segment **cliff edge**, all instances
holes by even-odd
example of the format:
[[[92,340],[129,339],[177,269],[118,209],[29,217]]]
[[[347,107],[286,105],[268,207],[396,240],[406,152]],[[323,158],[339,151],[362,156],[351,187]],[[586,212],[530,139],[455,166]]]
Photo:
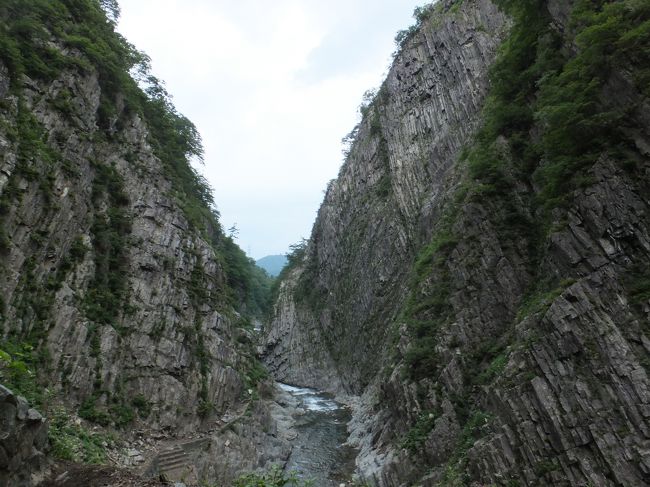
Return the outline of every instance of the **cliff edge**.
[[[267,365],[283,380],[358,396],[351,441],[361,448],[356,464],[361,475],[376,485],[573,485],[642,486],[650,482],[648,369],[650,226],[650,127],[647,85],[648,8],[637,2],[464,0],[439,2],[416,12],[418,24],[398,37],[402,42],[386,81],[362,110],[363,120],[351,135],[354,141],[338,178],[330,184],[308,243],[297,255],[281,287],[267,344]]]

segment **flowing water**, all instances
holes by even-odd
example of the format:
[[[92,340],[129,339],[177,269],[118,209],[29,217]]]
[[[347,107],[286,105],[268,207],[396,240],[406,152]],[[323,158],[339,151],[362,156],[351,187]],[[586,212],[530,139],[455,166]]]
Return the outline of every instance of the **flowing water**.
[[[344,445],[348,436],[346,425],[350,419],[350,411],[327,394],[308,388],[303,388],[280,384],[281,388],[300,401],[299,407],[306,411],[297,418],[296,429],[299,436],[292,442],[293,448],[286,467],[287,471],[296,470],[301,478],[313,479],[315,487],[324,487],[337,486],[349,480],[354,472],[356,451],[351,447]]]

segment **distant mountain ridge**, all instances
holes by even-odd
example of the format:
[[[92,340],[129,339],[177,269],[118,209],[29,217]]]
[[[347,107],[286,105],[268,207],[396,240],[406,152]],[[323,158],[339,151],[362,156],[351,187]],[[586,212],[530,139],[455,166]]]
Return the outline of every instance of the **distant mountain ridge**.
[[[282,269],[287,263],[287,259],[286,255],[270,255],[262,258],[256,261],[256,265],[261,268],[265,270],[270,276],[274,277],[278,276]]]

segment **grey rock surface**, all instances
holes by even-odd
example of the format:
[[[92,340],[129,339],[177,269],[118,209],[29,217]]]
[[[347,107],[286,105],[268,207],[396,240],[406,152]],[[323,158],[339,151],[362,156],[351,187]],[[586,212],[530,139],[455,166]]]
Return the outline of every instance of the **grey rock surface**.
[[[227,275],[215,241],[191,222],[164,164],[154,153],[146,123],[135,113],[125,111],[110,130],[100,128],[100,100],[103,92],[93,69],[64,68],[52,82],[23,78],[19,93],[10,89],[10,72],[0,63],[0,298],[0,335],[4,338],[38,337],[33,344],[47,360],[47,365],[38,369],[37,381],[74,416],[85,402],[92,401],[94,409],[109,414],[116,405],[132,412],[135,420],[116,434],[128,440],[137,433],[151,435],[164,434],[180,438],[197,431],[207,431],[211,422],[249,401],[247,372],[255,359],[252,344],[238,340],[240,318],[227,294]],[[93,295],[101,281],[123,280],[124,291],[106,318],[91,319],[89,310],[106,297]],[[111,198],[117,197],[128,228],[120,238],[120,253],[110,257],[119,271],[110,273],[100,264],[110,250],[96,235],[106,221],[111,243],[121,222]],[[24,151],[25,123],[37,134],[39,150]],[[127,463],[138,466],[146,459],[134,454]],[[108,173],[114,181],[108,190],[100,186]],[[115,104],[119,113],[125,106],[118,96]],[[30,421],[31,410],[21,421]],[[65,110],[61,108],[61,98],[66,100]],[[24,457],[13,455],[12,463]],[[217,456],[207,461],[221,462]]]
[[[396,58],[386,80],[377,95],[377,103],[358,128],[358,137],[337,179],[330,184],[312,232],[305,263],[284,282],[276,308],[275,320],[269,334],[266,358],[268,364],[281,380],[344,392],[337,378],[342,378],[348,392],[359,392],[377,372],[382,363],[377,358],[387,338],[388,330],[376,326],[378,322],[389,320],[394,311],[392,301],[403,294],[415,243],[422,238],[422,223],[435,217],[435,203],[446,186],[445,175],[453,165],[460,150],[469,140],[479,122],[479,114],[487,89],[487,71],[506,32],[507,20],[489,0],[464,4],[454,15],[428,24],[410,41]],[[300,275],[308,280],[319,300],[316,306],[302,308],[296,304],[292,289]],[[354,323],[354,341],[346,339],[351,330],[348,323]]]
[[[22,397],[16,395],[4,386],[0,385],[0,485],[16,487],[31,487],[35,478],[41,475],[47,464],[46,455],[49,447],[47,436],[47,425],[45,419],[36,411],[30,408],[26,400]]]
[[[437,362],[428,379],[409,380],[404,359],[413,338],[401,314],[407,299],[417,254],[444,225],[444,217],[466,175],[466,166],[458,162],[459,149],[472,142],[488,87],[488,71],[510,22],[489,0],[459,2],[440,2],[438,16],[421,27],[398,54],[374,104],[369,106],[349,155],[337,179],[329,185],[302,262],[283,283],[267,341],[266,362],[277,378],[355,396],[350,442],[361,449],[356,464],[361,475],[377,486],[446,485],[466,474],[474,485],[644,486],[650,483],[648,370],[650,303],[636,298],[629,285],[636,268],[647,275],[650,258],[650,164],[648,158],[650,135],[647,102],[622,73],[613,73],[602,97],[604,104],[629,106],[638,169],[630,173],[604,154],[584,175],[589,182],[572,192],[568,207],[555,210],[536,273],[531,272],[531,235],[504,236],[500,223],[509,217],[505,207],[486,198],[465,199],[450,225],[459,237],[439,268],[432,264],[415,291],[420,301],[432,300],[443,279],[449,296],[448,318],[440,324],[433,346]],[[537,188],[516,180],[514,194],[518,210],[529,219],[537,218],[530,202]],[[559,32],[567,28],[571,2],[548,1],[549,12]],[[406,439],[425,418],[431,418],[425,435],[416,451],[404,449]],[[558,283],[532,303],[526,302],[542,280]],[[461,450],[467,468],[456,472]]]
[[[272,393],[273,397],[266,401],[255,403],[248,414],[233,422],[220,434],[214,436],[207,451],[198,458],[196,463],[200,478],[215,478],[227,485],[245,473],[268,471],[272,465],[283,466],[291,452],[291,444],[290,440],[294,438],[293,425],[295,421],[291,418],[292,406],[283,399],[283,393],[275,388]],[[210,459],[219,458],[218,463]]]
[[[37,181],[30,181],[14,171],[18,148],[14,142],[0,147],[0,173],[8,176],[4,183],[0,182],[0,195],[9,180],[24,185],[20,199],[15,201],[2,223],[9,241],[0,276],[0,291],[5,302],[4,333],[26,334],[37,320],[24,309],[25,303],[37,299],[49,300],[50,306],[44,345],[51,355],[51,383],[72,406],[78,405],[94,393],[97,380],[105,393],[98,400],[106,404],[114,396],[130,398],[141,394],[152,404],[152,413],[146,422],[153,428],[173,428],[180,433],[190,430],[202,422],[197,413],[202,382],[196,349],[202,341],[210,363],[205,380],[209,399],[219,412],[238,401],[244,390],[239,366],[246,360],[234,339],[233,315],[221,298],[224,271],[209,243],[189,223],[171,192],[171,185],[147,140],[147,128],[135,114],[113,141],[98,141],[96,119],[100,89],[95,76],[64,73],[60,79],[47,86],[26,82],[25,103],[66,162],[47,168],[47,162],[36,158],[30,161],[36,171],[50,174],[51,191],[45,196]],[[132,221],[125,254],[127,293],[115,326],[93,323],[85,317],[84,300],[97,269],[91,227],[102,211],[92,203],[93,180],[97,177],[96,163],[114,167],[121,177],[128,200],[127,212]],[[58,290],[45,285],[62,274],[61,269],[70,259],[70,250],[78,238],[88,249],[83,258],[64,273]],[[210,301],[198,306],[193,304],[188,287],[196,269]],[[63,89],[71,93],[75,108],[72,118],[53,108],[53,101]],[[0,112],[4,127],[15,123],[15,95],[8,95]],[[0,140],[9,140],[4,128],[0,128]],[[42,288],[42,295],[36,296],[32,286]],[[2,83],[7,75],[0,71]]]

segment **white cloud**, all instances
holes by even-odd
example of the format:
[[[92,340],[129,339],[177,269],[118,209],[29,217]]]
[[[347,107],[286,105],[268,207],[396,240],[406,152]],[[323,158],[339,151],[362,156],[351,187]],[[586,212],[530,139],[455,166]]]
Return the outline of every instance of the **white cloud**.
[[[203,136],[206,153],[206,165],[202,170],[213,187],[224,227],[237,223],[240,230],[239,243],[255,257],[285,252],[290,244],[309,233],[327,181],[335,176],[342,161],[340,140],[356,123],[356,108],[364,91],[379,84],[389,56],[395,31],[408,25],[413,7],[420,3],[412,0],[378,3],[372,0],[240,0],[122,0],[122,16],[119,29],[133,43],[151,56],[154,74],[165,81],[178,109],[195,123]]]

